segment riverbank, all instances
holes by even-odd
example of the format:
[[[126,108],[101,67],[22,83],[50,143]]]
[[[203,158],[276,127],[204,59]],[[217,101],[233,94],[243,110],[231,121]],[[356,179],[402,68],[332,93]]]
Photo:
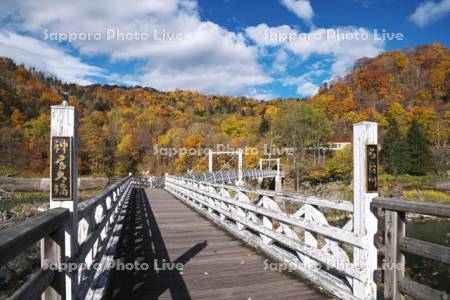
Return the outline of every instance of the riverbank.
[[[405,200],[425,202],[433,202],[450,203],[450,177],[422,176],[411,176],[407,175],[393,176],[386,174],[379,175],[379,195],[382,197],[397,197],[404,198]],[[298,191],[296,191],[294,183],[285,179],[283,190],[300,194],[301,195],[307,195],[323,197],[329,199],[353,201],[353,187],[352,182],[336,181],[330,182],[312,183],[308,181],[304,181],[300,183]]]
[[[49,178],[28,178],[6,177],[0,177],[0,188],[8,192],[48,192],[50,189],[50,182]],[[96,189],[104,189],[105,187],[118,180],[118,178],[96,177],[78,177],[78,189],[81,191]]]

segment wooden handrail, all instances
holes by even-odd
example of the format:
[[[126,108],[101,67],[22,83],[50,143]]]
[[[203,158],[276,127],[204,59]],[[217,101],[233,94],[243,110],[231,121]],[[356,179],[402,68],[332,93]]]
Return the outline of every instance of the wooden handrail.
[[[10,298],[10,300],[25,300],[32,299],[36,298],[36,295],[41,295],[45,290],[51,283],[55,277],[55,271],[48,269],[41,269],[34,273],[28,281],[15,292]]]
[[[44,237],[49,235],[67,222],[69,215],[69,210],[62,208],[54,208],[43,213],[0,231],[0,266],[1,266],[21,253]]]
[[[405,237],[400,240],[400,251],[404,252],[436,261],[446,264],[450,264],[450,247],[448,247],[408,237]]]
[[[435,290],[428,286],[419,283],[410,279],[406,278],[399,282],[399,290],[403,293],[412,297],[415,299],[426,300],[435,300],[439,299],[443,300],[448,299],[448,294],[442,291]]]
[[[445,246],[408,237],[405,236],[406,218],[406,213],[411,213],[428,215],[447,218],[450,218],[450,205],[441,203],[414,202],[396,198],[388,198],[376,197],[372,203],[372,207],[385,210],[385,258],[384,281],[384,299],[398,300],[403,299],[404,294],[420,299],[448,299],[448,294],[443,291],[436,290],[430,287],[411,280],[405,276],[405,260],[404,253],[408,253],[436,261],[446,264],[450,264],[450,247]]]
[[[428,215],[450,218],[450,205],[442,203],[417,202],[413,201],[409,201],[399,198],[392,198],[378,197],[373,199],[372,206],[384,209],[393,211],[414,213]]]

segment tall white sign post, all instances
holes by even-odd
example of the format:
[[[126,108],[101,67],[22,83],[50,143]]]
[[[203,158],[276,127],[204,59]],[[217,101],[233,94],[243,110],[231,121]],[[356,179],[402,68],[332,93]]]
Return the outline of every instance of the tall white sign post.
[[[374,275],[377,268],[377,250],[374,243],[377,230],[377,218],[375,213],[371,211],[371,203],[373,199],[378,196],[377,187],[378,189],[377,171],[376,164],[370,164],[371,153],[375,155],[374,159],[377,160],[378,152],[371,152],[377,148],[377,123],[373,122],[361,122],[353,125],[354,178],[354,200],[353,229],[355,234],[366,236],[364,249],[354,248],[353,256],[355,265],[365,268],[364,281],[353,280],[353,294],[360,299],[375,300],[377,290]]]
[[[51,155],[50,162],[50,208],[67,208],[70,212],[70,219],[65,229],[64,236],[64,245],[59,249],[64,249],[64,257],[67,259],[75,256],[77,252],[78,246],[77,233],[78,235],[78,220],[77,207],[78,201],[77,194],[78,172],[77,164],[78,150],[78,127],[77,112],[74,106],[69,106],[66,98],[62,105],[54,106],[51,107],[51,147],[50,151]],[[61,296],[67,300],[71,300],[76,291],[78,279],[78,271],[70,272],[65,271],[64,285],[65,295],[56,295],[55,291],[47,290],[44,295],[46,299],[59,299]],[[41,255],[42,262],[55,260],[55,255],[53,241],[49,239],[43,240]]]

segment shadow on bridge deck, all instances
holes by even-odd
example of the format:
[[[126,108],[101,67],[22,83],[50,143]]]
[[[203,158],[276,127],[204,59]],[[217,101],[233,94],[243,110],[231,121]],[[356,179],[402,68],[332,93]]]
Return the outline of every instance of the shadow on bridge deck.
[[[187,207],[165,191],[160,189],[147,190],[135,188],[132,193],[125,229],[122,236],[117,258],[124,263],[146,263],[151,267],[147,270],[117,270],[113,272],[107,294],[107,299],[303,299],[325,299],[325,297],[307,284],[281,273],[265,270],[264,258],[242,244]],[[160,267],[162,262],[184,264],[182,273],[177,270],[156,272],[154,268],[155,260]]]

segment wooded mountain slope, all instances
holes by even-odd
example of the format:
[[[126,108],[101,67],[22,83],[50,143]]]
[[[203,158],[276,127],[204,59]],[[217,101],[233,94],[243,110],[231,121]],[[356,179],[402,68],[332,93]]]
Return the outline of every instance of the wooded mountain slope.
[[[441,153],[448,147],[450,114],[449,103],[450,79],[450,48],[437,43],[412,49],[388,51],[375,58],[359,60],[345,78],[340,78],[323,86],[316,95],[307,100],[299,99],[277,99],[270,101],[260,101],[243,97],[209,96],[191,91],[160,92],[152,88],[65,84],[36,70],[17,65],[9,58],[0,58],[0,162],[2,174],[35,176],[48,174],[49,130],[49,117],[50,105],[60,104],[62,91],[70,92],[70,104],[78,107],[80,118],[80,173],[84,175],[122,175],[132,171],[150,172],[157,175],[167,172],[184,172],[189,169],[205,170],[206,160],[199,163],[203,157],[188,154],[172,157],[155,153],[155,148],[205,148],[219,144],[228,144],[232,147],[261,147],[265,144],[294,147],[295,155],[283,159],[286,167],[303,176],[312,169],[319,170],[325,166],[319,151],[304,151],[305,148],[318,150],[320,145],[330,138],[351,136],[352,124],[364,120],[379,121],[382,136],[391,119],[395,119],[399,126],[401,134],[405,135],[413,119],[417,120],[439,165],[446,162]],[[245,159],[248,167],[255,166],[260,154],[248,154]]]

